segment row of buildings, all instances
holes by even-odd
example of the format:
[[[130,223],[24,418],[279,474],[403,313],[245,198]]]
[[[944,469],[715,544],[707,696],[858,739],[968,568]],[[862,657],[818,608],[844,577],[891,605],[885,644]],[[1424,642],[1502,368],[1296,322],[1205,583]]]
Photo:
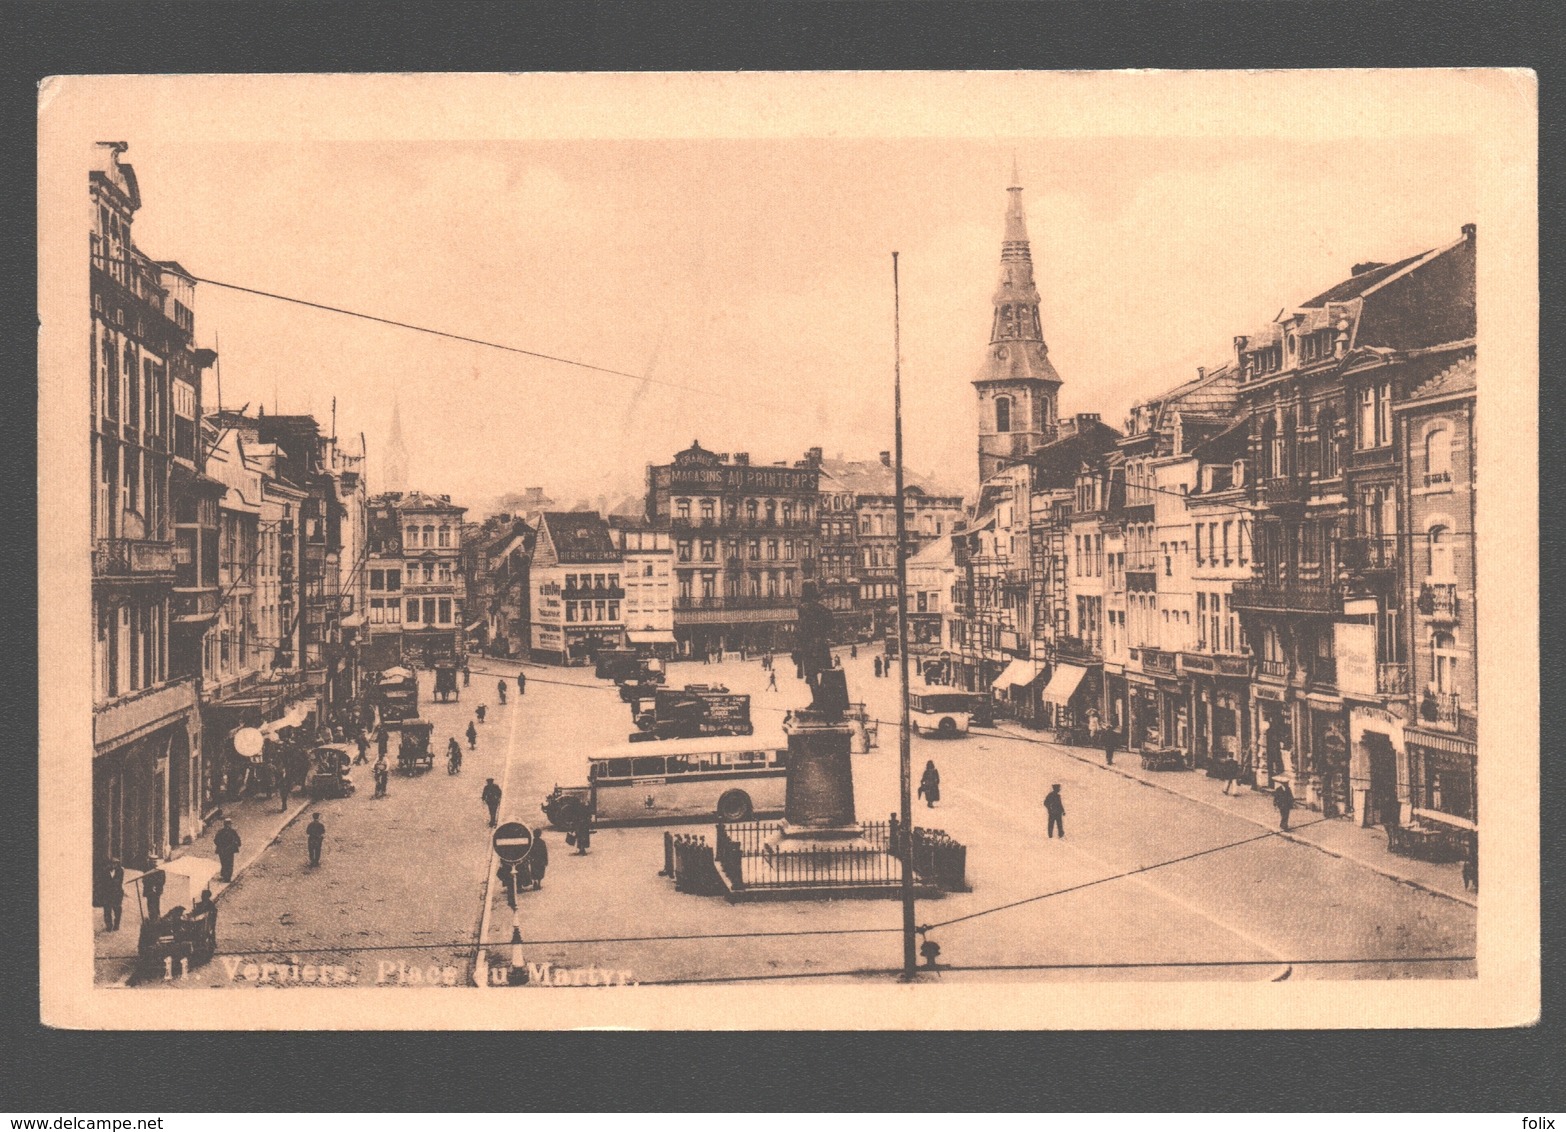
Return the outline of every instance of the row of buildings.
[[[909,551],[911,649],[929,678],[991,693],[1025,724],[1068,730],[1111,726],[1132,749],[1177,751],[1192,767],[1230,758],[1260,788],[1286,782],[1307,805],[1368,823],[1431,823],[1476,832],[1477,733],[1474,520],[1476,505],[1475,231],[1397,262],[1357,264],[1341,282],[1234,340],[1231,357],[1133,408],[1122,431],[1087,413],[1064,418],[1056,411],[1061,379],[1047,358],[1019,188],[1012,187],[990,345],[978,377],[980,494],[956,535]]]
[[[114,856],[133,868],[145,867],[201,834],[215,811],[241,787],[247,763],[232,748],[236,730],[341,721],[353,715],[367,674],[409,656],[452,656],[461,645],[462,576],[455,566],[462,509],[422,495],[369,498],[362,439],[355,453],[339,443],[335,430],[308,416],[204,408],[204,383],[217,355],[195,346],[194,279],[177,262],[152,260],[135,245],[132,223],[142,203],[134,167],[123,161],[124,143],[104,143],[90,172],[91,479],[90,542],[93,630],[93,850],[95,863]],[[381,632],[390,624],[407,637],[388,652]]]

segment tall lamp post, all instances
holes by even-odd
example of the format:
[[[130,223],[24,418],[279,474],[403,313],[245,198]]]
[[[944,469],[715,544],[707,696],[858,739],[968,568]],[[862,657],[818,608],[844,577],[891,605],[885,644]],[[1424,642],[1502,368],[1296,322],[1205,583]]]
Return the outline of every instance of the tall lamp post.
[[[917,977],[915,908],[912,854],[912,816],[907,598],[906,539],[902,418],[901,409],[900,301],[898,271],[898,253],[894,250],[892,257],[894,292],[894,424],[896,523],[897,546],[896,553],[898,608],[897,618],[900,678],[900,710],[899,755],[901,823],[899,854],[902,866],[901,885],[902,895],[903,981],[913,981]]]

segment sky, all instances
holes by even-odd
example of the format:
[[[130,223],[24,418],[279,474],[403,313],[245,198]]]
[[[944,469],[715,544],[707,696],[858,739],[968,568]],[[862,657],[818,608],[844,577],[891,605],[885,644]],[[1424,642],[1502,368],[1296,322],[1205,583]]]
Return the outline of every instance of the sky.
[[[1233,339],[1346,276],[1357,261],[1394,259],[1456,240],[1475,212],[1475,167],[1468,141],[1442,135],[1293,141],[1269,136],[894,137],[343,141],[211,140],[150,127],[124,138],[143,193],[135,241],[150,256],[180,261],[193,274],[624,371],[638,378],[613,376],[201,285],[196,294],[197,342],[219,350],[223,405],[312,413],[328,425],[335,396],[339,436],[352,445],[364,434],[373,492],[395,402],[401,407],[413,488],[449,494],[481,516],[504,494],[538,484],[564,505],[641,493],[646,469],[696,440],[717,452],[749,451],[754,462],[797,461],[810,446],[857,459],[892,448],[893,304],[891,251],[898,250],[907,466],[963,492],[975,486],[976,402],[971,384],[987,342],[1012,161],[1020,171],[1046,342],[1063,383],[1061,413],[1096,412],[1118,428],[1130,405],[1228,359]]]

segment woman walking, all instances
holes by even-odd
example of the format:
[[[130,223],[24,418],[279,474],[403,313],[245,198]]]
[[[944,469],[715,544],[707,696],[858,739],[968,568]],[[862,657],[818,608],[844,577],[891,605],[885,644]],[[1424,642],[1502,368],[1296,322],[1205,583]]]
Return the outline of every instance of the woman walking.
[[[933,760],[929,760],[921,778],[918,790],[918,795],[926,800],[927,808],[933,808],[934,804],[940,800],[940,776],[934,765]]]

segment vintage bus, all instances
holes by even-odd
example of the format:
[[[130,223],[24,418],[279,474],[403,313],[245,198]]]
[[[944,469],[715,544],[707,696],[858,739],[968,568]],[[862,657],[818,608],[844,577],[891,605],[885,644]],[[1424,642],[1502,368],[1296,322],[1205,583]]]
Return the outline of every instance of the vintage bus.
[[[923,685],[910,686],[909,695],[910,719],[914,732],[921,735],[933,735],[943,738],[955,738],[968,732],[973,711],[974,694],[950,687]]]
[[[694,738],[619,744],[588,756],[588,785],[555,789],[541,807],[556,828],[572,829],[589,813],[596,824],[653,823],[690,819],[738,821],[757,816],[775,816],[784,812],[788,753],[785,741],[743,736],[706,736]]]

